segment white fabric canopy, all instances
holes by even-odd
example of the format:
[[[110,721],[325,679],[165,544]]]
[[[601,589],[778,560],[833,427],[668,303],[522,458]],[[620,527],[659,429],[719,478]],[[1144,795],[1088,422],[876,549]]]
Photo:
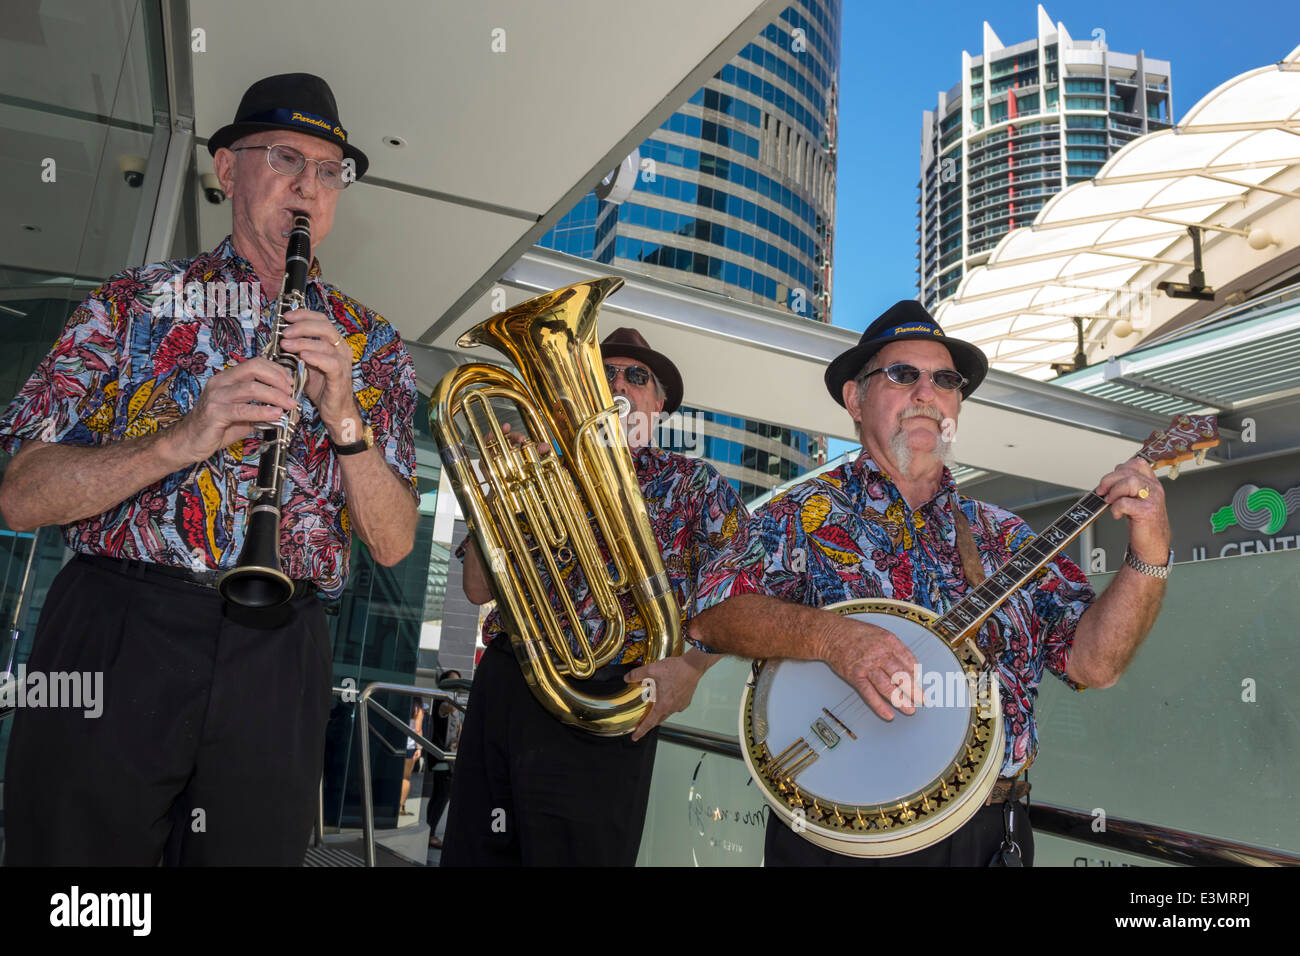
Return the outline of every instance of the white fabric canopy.
[[[1050,363],[1071,360],[1077,339],[1073,317],[1083,316],[1090,362],[1131,348],[1142,340],[1128,332],[1129,325],[1143,337],[1173,322],[1197,317],[1218,305],[1170,298],[1156,291],[1158,281],[1186,282],[1193,260],[1188,225],[1203,226],[1205,281],[1225,297],[1235,291],[1240,296],[1269,275],[1268,264],[1289,265],[1300,248],[1300,234],[1295,227],[1300,191],[1300,46],[1279,63],[1240,75],[1211,92],[1175,127],[1136,139],[1110,159],[1095,179],[1066,188],[1045,205],[1031,226],[1008,232],[984,264],[962,278],[955,295],[938,306],[936,317],[948,333],[980,344],[995,367],[1042,380],[1053,375]]]

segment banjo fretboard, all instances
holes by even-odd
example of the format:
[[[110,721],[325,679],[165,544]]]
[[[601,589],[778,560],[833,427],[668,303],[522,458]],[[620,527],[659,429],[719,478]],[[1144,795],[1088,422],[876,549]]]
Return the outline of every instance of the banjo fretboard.
[[[1010,559],[947,612],[932,623],[931,628],[953,647],[971,637],[989,615],[1060,552],[1085,528],[1104,512],[1109,504],[1102,498],[1090,492],[1082,497],[1044,531],[1023,547]]]

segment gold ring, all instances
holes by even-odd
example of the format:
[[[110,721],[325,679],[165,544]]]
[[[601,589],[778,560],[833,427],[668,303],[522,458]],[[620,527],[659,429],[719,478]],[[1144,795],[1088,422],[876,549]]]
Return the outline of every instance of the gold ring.
[[[336,338],[336,339],[333,343],[333,347],[337,347],[341,344],[342,340],[341,338]]]
[[[1149,489],[1146,487],[1142,487],[1137,494],[1137,498],[1144,500],[1148,497],[1149,493]]]

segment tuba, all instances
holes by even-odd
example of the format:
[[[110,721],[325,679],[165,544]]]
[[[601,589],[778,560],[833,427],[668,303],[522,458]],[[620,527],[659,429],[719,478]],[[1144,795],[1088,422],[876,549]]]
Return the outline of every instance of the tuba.
[[[289,449],[295,435],[301,411],[300,403],[258,432],[261,442],[256,483],[249,488],[244,543],[235,567],[227,571],[218,579],[217,588],[224,599],[240,606],[260,609],[276,607],[288,601],[293,594],[294,583],[282,569],[279,552],[282,496]],[[286,268],[270,334],[261,355],[285,368],[293,377],[293,399],[299,403],[306,381],[306,369],[303,362],[280,348],[285,313],[304,307],[307,275],[311,264],[310,221],[305,212],[295,211],[286,251]]]
[[[461,348],[490,344],[510,358],[524,380],[490,364],[460,366],[442,379],[430,400],[430,426],[452,485],[477,543],[525,679],[542,706],[562,722],[602,737],[631,733],[651,706],[636,684],[609,696],[593,695],[575,684],[618,656],[627,630],[618,596],[628,592],[647,630],[647,663],[682,653],[680,612],[668,580],[615,406],[606,383],[595,320],[601,301],[623,284],[622,278],[610,277],[579,283],[542,295],[484,321],[458,339]],[[606,627],[599,645],[591,647],[558,568],[570,560],[575,560]],[[521,416],[531,442],[518,447],[505,436],[492,400],[513,403]],[[471,435],[481,453],[482,476],[477,475],[465,443]],[[565,636],[565,620],[576,637],[575,649]]]

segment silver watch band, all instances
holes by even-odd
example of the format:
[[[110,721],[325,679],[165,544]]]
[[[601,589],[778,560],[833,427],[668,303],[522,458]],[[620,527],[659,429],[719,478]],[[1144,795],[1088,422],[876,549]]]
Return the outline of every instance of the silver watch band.
[[[1126,548],[1124,563],[1140,573],[1160,579],[1168,579],[1173,562],[1174,552],[1170,551],[1168,563],[1163,566],[1153,565],[1136,558],[1132,552],[1131,546]]]

